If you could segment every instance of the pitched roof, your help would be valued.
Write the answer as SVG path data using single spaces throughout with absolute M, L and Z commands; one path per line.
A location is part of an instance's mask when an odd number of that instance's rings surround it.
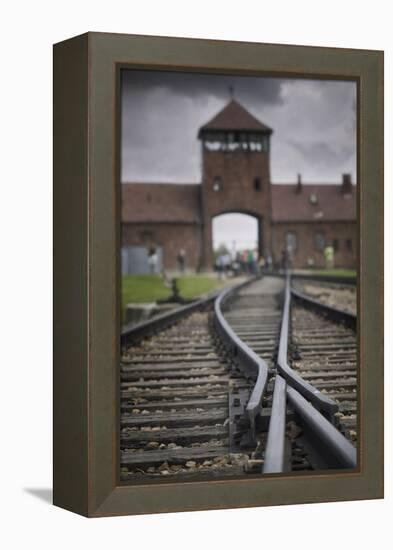
M 240 104 L 236 100 L 231 100 L 221 111 L 208 122 L 200 128 L 198 135 L 199 138 L 202 132 L 209 131 L 221 131 L 238 130 L 258 132 L 268 133 L 269 135 L 273 130 L 264 124 L 256 118 Z
M 197 223 L 199 220 L 200 198 L 200 184 L 149 183 L 124 183 L 121 187 L 122 198 L 121 203 L 121 216 L 122 222 L 174 222 Z
M 272 218 L 273 222 L 318 222 L 356 221 L 356 186 L 352 185 L 352 193 L 343 194 L 342 189 L 342 185 L 332 184 L 302 184 L 300 192 L 297 192 L 297 184 L 272 184 L 271 189 L 272 211 Z

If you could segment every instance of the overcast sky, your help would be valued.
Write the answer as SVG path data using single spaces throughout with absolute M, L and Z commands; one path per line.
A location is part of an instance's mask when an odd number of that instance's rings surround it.
M 229 89 L 233 86 L 235 98 L 255 116 L 274 130 L 271 140 L 271 171 L 273 183 L 295 182 L 297 173 L 301 173 L 305 183 L 339 183 L 343 172 L 350 172 L 356 182 L 356 86 L 353 82 L 230 76 L 184 73 L 124 70 L 122 82 L 122 181 L 195 183 L 201 181 L 200 143 L 197 139 L 198 129 L 224 107 L 230 99 Z

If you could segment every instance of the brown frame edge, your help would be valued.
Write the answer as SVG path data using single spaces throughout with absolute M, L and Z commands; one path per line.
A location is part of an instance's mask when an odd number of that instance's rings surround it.
M 83 35 L 59 44 L 54 48 L 53 65 L 53 197 L 53 270 L 53 459 L 53 500 L 55 504 L 84 515 L 88 514 L 88 497 L 86 487 L 88 472 L 88 378 L 87 373 L 88 347 L 88 224 L 87 184 L 88 180 L 88 51 L 87 36 Z
M 346 500 L 381 498 L 383 494 L 383 141 L 383 52 L 372 51 L 123 35 L 90 33 L 55 45 L 54 54 L 54 504 L 90 517 Z M 118 67 L 127 65 L 142 68 L 263 74 L 312 78 L 357 79 L 361 97 L 358 106 L 358 148 L 360 285 L 359 304 L 361 321 L 359 333 L 361 366 L 360 404 L 361 442 L 361 467 L 357 472 L 263 477 L 246 479 L 139 485 L 119 485 L 117 444 L 119 301 L 119 237 L 118 140 L 116 119 Z

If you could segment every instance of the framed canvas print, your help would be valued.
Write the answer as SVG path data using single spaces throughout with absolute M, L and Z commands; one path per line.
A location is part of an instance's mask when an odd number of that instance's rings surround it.
M 383 497 L 383 52 L 94 33 L 87 33 L 54 46 L 54 504 L 89 517 L 377 498 Z

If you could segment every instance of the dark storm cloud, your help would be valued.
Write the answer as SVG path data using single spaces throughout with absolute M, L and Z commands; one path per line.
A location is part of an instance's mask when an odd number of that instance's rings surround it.
M 149 181 L 200 182 L 200 145 L 197 139 L 197 129 L 223 108 L 230 98 L 230 88 L 234 89 L 235 98 L 256 116 L 274 129 L 272 141 L 272 181 L 294 181 L 297 172 L 303 173 L 306 181 L 338 181 L 342 171 L 351 171 L 355 179 L 355 112 L 356 108 L 355 87 L 353 83 L 212 75 L 202 74 L 126 70 L 123 74 L 122 90 L 122 181 Z
M 236 99 L 248 106 L 255 104 L 272 105 L 280 103 L 280 81 L 273 79 L 259 79 L 244 77 L 183 73 L 144 71 L 129 71 L 123 72 L 122 89 L 122 181 L 151 181 L 196 182 L 200 181 L 200 149 L 197 137 L 198 128 L 215 115 L 230 100 L 230 88 L 233 88 Z
M 231 87 L 236 94 L 236 98 L 249 102 L 262 101 L 268 104 L 274 104 L 281 101 L 280 96 L 280 90 L 281 80 L 272 78 L 256 78 L 252 77 L 209 74 L 174 72 L 125 70 L 122 76 L 123 89 L 128 94 L 138 94 L 138 91 L 143 96 L 149 88 L 157 88 L 178 96 L 185 96 L 202 101 L 211 96 L 224 102 L 228 101 Z
M 350 172 L 356 181 L 356 84 L 351 82 L 297 80 L 287 81 L 282 85 L 282 95 L 283 103 L 279 111 L 272 113 L 276 123 L 276 138 L 272 158 L 273 181 L 293 179 L 289 177 L 290 170 L 302 173 L 306 182 L 338 182 L 343 172 Z
M 353 154 L 353 148 L 350 146 L 340 146 L 339 148 L 335 148 L 332 144 L 322 141 L 312 141 L 308 143 L 302 143 L 289 140 L 289 144 L 293 146 L 296 151 L 298 151 L 309 164 L 310 168 L 315 167 L 324 167 L 328 169 L 332 166 L 340 166 L 344 164 L 349 160 L 350 160 Z

